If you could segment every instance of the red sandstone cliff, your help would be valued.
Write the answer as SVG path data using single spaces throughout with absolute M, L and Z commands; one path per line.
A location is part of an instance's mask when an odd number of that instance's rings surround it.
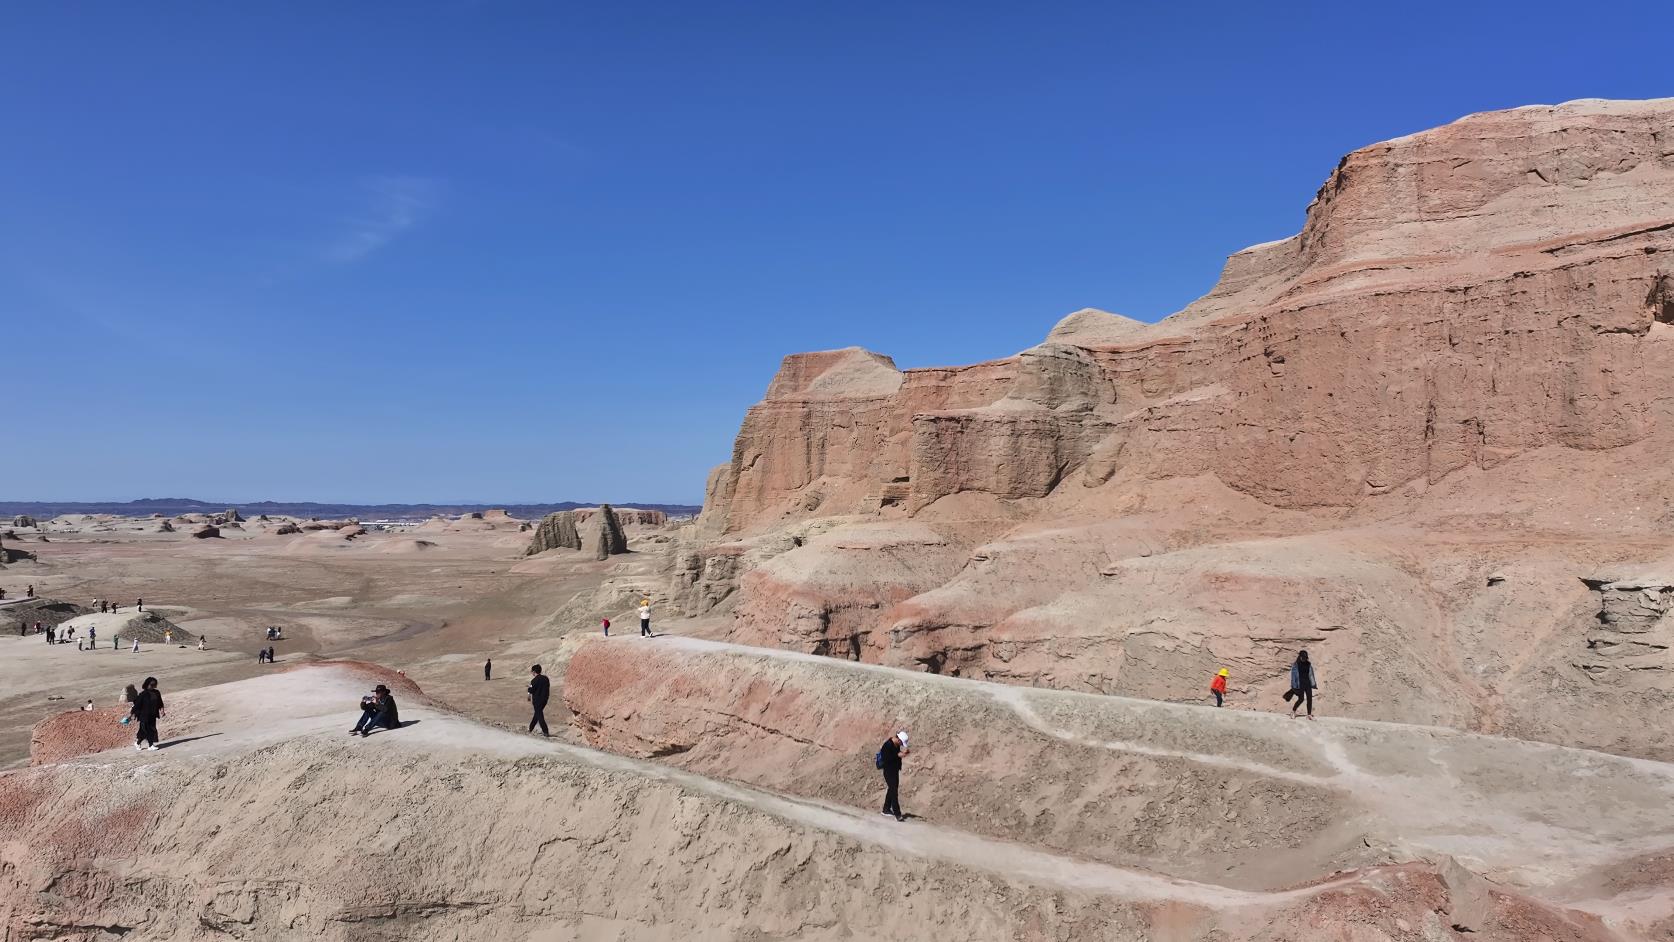
M 1674 442 L 1666 398 L 1674 378 L 1674 99 L 1646 102 L 1583 101 L 1471 116 L 1444 127 L 1367 147 L 1345 157 L 1316 195 L 1301 234 L 1234 254 L 1211 294 L 1154 326 L 1090 310 L 1066 317 L 1037 348 L 972 367 L 897 370 L 889 359 L 857 348 L 791 356 L 741 427 L 731 462 L 712 474 L 703 515 L 689 534 L 674 589 L 688 611 L 733 606 L 739 640 L 1029 683 L 1179 698 L 1200 696 L 1198 672 L 1229 662 L 1268 686 L 1300 645 L 1357 663 L 1340 695 L 1365 716 L 1492 728 L 1628 751 L 1671 751 L 1674 743 L 1615 722 L 1567 723 L 1563 704 L 1604 697 L 1612 711 L 1667 706 L 1667 667 L 1629 673 L 1580 637 L 1600 603 L 1577 578 L 1598 564 L 1665 556 L 1663 445 Z M 1494 569 L 1528 570 L 1516 591 L 1486 595 Z

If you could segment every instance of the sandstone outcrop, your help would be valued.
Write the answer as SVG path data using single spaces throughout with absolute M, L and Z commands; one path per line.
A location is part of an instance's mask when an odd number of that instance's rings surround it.
M 302 532 L 302 528 L 291 522 L 286 522 L 274 529 L 275 535 L 287 535 L 298 534 Z
M 202 524 L 192 531 L 191 536 L 198 539 L 221 538 L 220 530 L 217 526 L 210 524 Z
M 598 510 L 597 521 L 594 526 L 593 549 L 595 559 L 604 560 L 610 556 L 627 552 L 627 541 L 621 526 L 610 505 L 604 503 Z
M 580 550 L 583 546 L 576 524 L 576 515 L 570 511 L 560 511 L 549 514 L 540 521 L 524 555 L 530 556 L 553 549 L 560 549 Z
M 12 524 L 14 527 L 25 528 L 34 528 L 38 526 L 36 519 L 28 515 L 18 515 L 13 517 Z
M 175 528 L 171 522 L 166 519 L 161 519 L 154 528 L 156 532 L 166 533 L 175 532 Z
M 611 508 L 621 526 L 631 526 L 662 527 L 668 525 L 668 516 L 665 511 L 628 508 Z M 571 512 L 578 524 L 587 522 L 595 517 L 599 512 L 599 508 L 578 508 Z
M 1674 756 L 1674 738 L 1633 720 L 1669 707 L 1657 683 L 1604 684 L 1604 676 L 1649 677 L 1666 628 L 1638 629 L 1662 601 L 1655 585 L 1589 599 L 1578 578 L 1605 564 L 1648 558 L 1647 543 L 1668 540 L 1654 510 L 1674 498 L 1659 469 L 1674 437 L 1665 391 L 1674 379 L 1674 99 L 1644 102 L 1583 101 L 1478 115 L 1348 154 L 1317 193 L 1300 234 L 1233 254 L 1211 293 L 1153 326 L 1088 308 L 1065 317 L 1037 348 L 967 367 L 897 370 L 889 358 L 856 348 L 787 356 L 762 401 L 746 413 L 729 463 L 711 474 L 702 515 L 682 532 L 670 597 L 687 614 L 730 610 L 736 640 L 980 678 L 1181 700 L 1198 698 L 1209 670 L 1230 664 L 1263 702 L 1281 692 L 1287 661 L 1307 646 L 1342 676 L 1334 708 L 1361 717 L 1459 726 L 1643 755 Z

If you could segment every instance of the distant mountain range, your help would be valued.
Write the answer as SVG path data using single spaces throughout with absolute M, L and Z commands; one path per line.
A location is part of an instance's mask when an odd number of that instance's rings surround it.
M 365 504 L 267 501 L 249 502 L 212 502 L 183 498 L 153 498 L 124 502 L 60 502 L 0 501 L 0 516 L 25 515 L 45 519 L 65 514 L 113 514 L 127 516 L 145 516 L 156 513 L 171 516 L 193 513 L 217 513 L 234 507 L 247 517 L 263 514 L 303 517 L 375 519 L 423 519 L 496 509 L 503 509 L 513 516 L 526 519 L 538 519 L 551 512 L 598 506 L 597 502 L 565 502 L 546 504 Z M 615 506 L 664 511 L 671 516 L 695 515 L 702 507 L 692 505 L 632 502 L 611 503 Z

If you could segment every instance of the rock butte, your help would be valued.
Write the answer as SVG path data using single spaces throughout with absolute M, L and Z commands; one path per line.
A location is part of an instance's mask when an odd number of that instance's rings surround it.
M 1349 153 L 1316 193 L 1300 234 L 1234 254 L 1211 293 L 1153 326 L 1091 309 L 1068 315 L 1034 349 L 972 366 L 898 370 L 889 358 L 859 348 L 790 355 L 741 426 L 730 462 L 711 473 L 703 514 L 684 532 L 670 595 L 686 613 L 731 612 L 733 640 L 977 678 L 1175 700 L 1199 700 L 1214 668 L 1231 667 L 1235 692 L 1273 706 L 1297 648 L 1313 650 L 1334 712 L 1522 736 L 1643 756 L 1674 757 L 1670 728 L 1641 721 L 1674 707 L 1666 628 L 1648 631 L 1646 617 L 1600 619 L 1618 606 L 1581 580 L 1603 564 L 1639 565 L 1669 556 L 1674 484 L 1664 470 L 1674 435 L 1667 390 L 1674 386 L 1674 99 L 1638 102 L 1588 100 L 1484 114 Z M 1658 585 L 1646 601 L 1660 626 L 1670 587 Z

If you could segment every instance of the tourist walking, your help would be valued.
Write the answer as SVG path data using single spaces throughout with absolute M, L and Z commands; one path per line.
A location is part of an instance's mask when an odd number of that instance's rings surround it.
M 138 653 L 140 650 L 140 639 L 136 636 L 133 641 L 131 653 Z
M 1228 669 L 1222 668 L 1213 679 L 1210 686 L 1210 690 L 1214 698 L 1216 707 L 1222 707 L 1226 690 L 1227 680 L 1229 673 Z
M 33 585 L 29 584 L 27 587 L 27 598 L 35 598 L 35 591 Z
M 608 638 L 610 627 L 610 620 L 607 618 L 602 618 L 602 628 L 604 637 Z
M 89 626 L 87 634 L 87 646 L 88 650 L 93 650 L 96 644 L 96 636 L 97 638 L 96 626 Z
M 639 614 L 641 629 L 641 636 L 651 636 L 652 633 L 650 628 L 651 618 L 651 611 L 649 600 L 642 600 L 639 610 Z
M 900 731 L 885 742 L 876 757 L 877 767 L 882 770 L 887 792 L 881 813 L 895 817 L 897 821 L 905 821 L 906 817 L 901 810 L 899 802 L 899 777 L 902 764 L 902 758 L 910 753 L 908 746 L 909 737 L 907 731 Z
M 1313 693 L 1317 685 L 1317 677 L 1306 650 L 1301 650 L 1291 667 L 1290 678 L 1290 690 L 1285 696 L 1286 701 L 1294 699 L 1291 716 L 1295 718 L 1299 709 L 1306 703 L 1308 719 L 1313 720 Z
M 136 605 L 137 611 L 142 612 L 144 611 L 143 604 L 143 598 L 138 598 L 136 601 Z
M 543 736 L 549 736 L 548 725 L 543 713 L 549 699 L 550 681 L 543 673 L 540 664 L 531 666 L 531 680 L 527 690 L 532 709 L 532 717 L 529 724 L 529 732 L 533 732 L 538 724 Z
M 147 749 L 151 751 L 157 750 L 157 720 L 166 715 L 166 708 L 155 677 L 147 677 L 143 682 L 131 708 L 131 714 L 139 725 L 135 745 L 136 750 Z
M 49 626 L 46 630 L 46 641 L 49 645 L 55 643 L 56 633 L 56 626 Z
M 484 680 L 487 681 L 491 680 L 492 666 L 492 662 L 491 658 L 484 661 L 483 672 Z

